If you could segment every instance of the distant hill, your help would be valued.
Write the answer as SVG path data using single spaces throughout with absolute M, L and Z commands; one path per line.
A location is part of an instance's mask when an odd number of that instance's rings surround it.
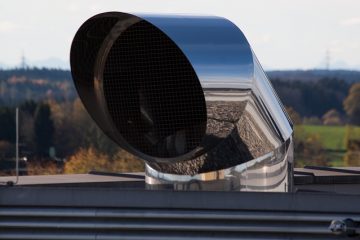
M 41 66 L 47 68 L 58 68 L 66 70 L 70 68 L 70 64 L 69 61 L 65 61 L 61 59 L 57 58 L 49 58 L 41 60 L 33 61 L 32 61 L 27 64 L 30 66 Z
M 267 74 L 270 79 L 275 79 L 289 81 L 295 81 L 293 80 L 302 81 L 314 81 L 319 80 L 323 78 L 335 78 L 343 80 L 349 83 L 358 82 L 360 81 L 360 71 L 350 70 L 326 70 L 316 69 L 314 70 L 290 70 L 268 71 Z
M 16 76 L 18 77 L 23 76 L 30 79 L 38 79 L 38 78 L 58 81 L 65 80 L 71 80 L 71 72 L 68 70 L 57 69 L 45 68 L 24 68 L 26 69 L 19 68 L 15 68 L 13 69 L 0 69 L 0 81 L 6 80 L 11 77 Z
M 70 68 L 70 64 L 69 60 L 65 60 L 58 58 L 54 57 L 50 57 L 50 58 L 35 60 L 30 60 L 26 59 L 25 65 L 29 68 L 31 69 L 36 68 L 41 69 L 45 68 L 50 69 L 56 69 L 69 70 Z M 0 69 L 6 70 L 20 68 L 21 64 L 22 63 L 13 64 L 9 64 L 2 62 L 0 62 Z
M 32 100 L 37 101 L 49 98 L 55 99 L 61 101 L 74 99 L 77 95 L 73 83 L 70 71 L 66 70 L 42 68 L 27 68 L 25 69 L 6 69 L 0 70 L 0 105 L 16 105 L 27 100 Z
M 349 89 L 354 82 L 360 82 L 360 71 L 344 70 L 322 70 L 317 69 L 313 70 L 298 70 L 276 71 L 269 71 L 267 74 L 271 81 L 278 95 L 285 106 L 291 107 L 297 111 L 301 116 L 308 117 L 322 117 L 325 113 L 331 109 L 337 110 L 340 114 L 345 115 L 343 108 L 343 102 L 347 95 L 348 95 Z
M 288 81 L 314 81 L 319 80 L 323 78 L 335 78 L 343 80 L 349 83 L 357 82 L 360 81 L 360 71 L 350 70 L 316 70 L 283 70 L 267 71 L 268 77 L 272 80 L 274 79 Z M 32 68 L 22 69 L 18 68 L 12 69 L 0 69 L 0 81 L 8 78 L 14 76 L 25 76 L 32 79 L 37 78 L 51 79 L 56 81 L 61 80 L 71 80 L 71 72 L 67 70 L 51 68 Z

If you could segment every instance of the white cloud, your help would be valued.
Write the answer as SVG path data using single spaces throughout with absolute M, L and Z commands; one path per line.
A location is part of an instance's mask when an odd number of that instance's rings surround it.
M 352 17 L 354 18 L 343 19 L 345 20 L 341 21 L 341 25 L 348 26 L 360 25 L 360 17 Z
M 12 31 L 17 29 L 18 27 L 15 23 L 8 21 L 0 21 L 0 32 L 7 32 Z

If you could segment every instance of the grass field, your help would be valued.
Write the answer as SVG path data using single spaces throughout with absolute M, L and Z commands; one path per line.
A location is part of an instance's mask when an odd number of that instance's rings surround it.
M 324 149 L 325 149 L 330 160 L 330 166 L 339 167 L 344 166 L 343 158 L 346 151 L 346 138 L 355 139 L 360 139 L 360 127 L 338 126 L 333 126 L 311 125 L 301 125 L 294 128 L 299 128 L 295 132 L 295 139 L 297 134 L 301 134 L 303 131 L 307 134 L 317 134 L 319 137 Z
M 318 134 L 322 143 L 324 148 L 326 149 L 333 150 L 346 150 L 345 143 L 345 134 L 346 130 L 344 126 L 328 126 L 308 125 L 304 125 L 303 128 L 306 133 L 311 134 Z
M 303 125 L 302 127 L 306 133 L 313 134 L 318 134 L 323 145 L 325 149 L 329 150 L 346 151 L 346 147 L 345 142 L 346 132 L 349 131 L 349 134 L 350 138 L 360 138 L 360 127 L 350 127 L 350 128 L 346 126 L 332 126 L 310 125 Z

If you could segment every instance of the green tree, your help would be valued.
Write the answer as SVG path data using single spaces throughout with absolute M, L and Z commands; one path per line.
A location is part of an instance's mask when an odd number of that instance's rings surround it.
M 0 107 L 0 140 L 8 141 L 9 142 L 14 143 L 15 141 L 15 112 L 11 109 L 7 107 Z
M 344 104 L 344 108 L 352 124 L 360 125 L 360 83 L 356 83 L 351 86 L 351 87 L 348 95 L 344 101 L 343 106 Z
M 30 101 L 26 101 L 20 105 L 19 114 L 19 124 L 20 142 L 24 144 L 30 149 L 34 149 L 34 141 L 35 143 L 34 136 L 34 117 L 38 104 L 31 100 Z
M 12 144 L 9 142 L 0 140 L 0 160 L 10 157 L 12 157 L 13 156 L 15 152 L 13 144 Z
M 20 105 L 20 111 L 28 114 L 28 115 L 32 116 L 34 115 L 37 108 L 37 106 L 36 102 L 32 100 L 27 100 L 29 101 L 26 101 Z
M 54 128 L 54 124 L 51 117 L 51 113 L 50 108 L 48 104 L 39 104 L 35 113 L 34 126 L 34 133 L 36 149 L 36 153 L 41 156 L 48 156 L 48 153 L 49 149 L 53 144 Z

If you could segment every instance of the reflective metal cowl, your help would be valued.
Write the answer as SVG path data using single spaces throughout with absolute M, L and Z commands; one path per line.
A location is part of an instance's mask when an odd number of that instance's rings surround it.
M 78 31 L 74 39 L 71 50 L 71 68 L 75 84 L 82 101 L 93 118 L 108 136 L 129 152 L 142 158 L 146 163 L 146 181 L 149 188 L 167 188 L 184 190 L 288 191 L 291 186 L 291 175 L 293 158 L 292 125 L 283 107 L 244 35 L 233 23 L 223 18 L 207 16 L 159 15 L 137 15 L 115 12 L 98 14 L 85 22 Z

